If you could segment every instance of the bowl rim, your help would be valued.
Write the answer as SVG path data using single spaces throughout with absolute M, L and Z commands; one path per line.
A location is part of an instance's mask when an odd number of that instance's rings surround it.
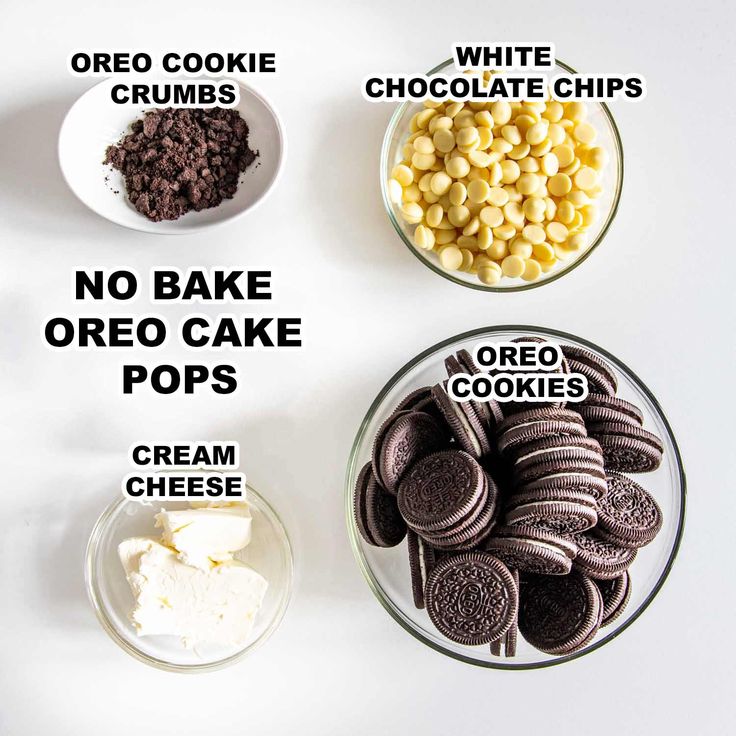
M 684 529 L 686 505 L 686 477 L 680 451 L 673 430 L 658 400 L 637 374 L 618 358 L 591 341 L 560 330 L 532 325 L 503 324 L 487 326 L 460 333 L 436 343 L 415 356 L 396 371 L 381 389 L 362 420 L 351 449 L 345 478 L 344 505 L 348 534 L 353 554 L 364 577 L 375 597 L 394 620 L 416 639 L 439 653 L 465 663 L 488 669 L 505 670 L 530 670 L 547 668 L 572 661 L 591 653 L 616 638 L 633 624 L 650 605 L 659 592 L 670 573 L 680 548 Z M 680 487 L 680 507 L 675 538 L 667 560 L 655 584 L 634 613 L 623 623 L 600 640 L 579 651 L 547 661 L 531 663 L 517 663 L 504 661 L 481 661 L 439 645 L 408 623 L 382 588 L 372 571 L 363 552 L 353 515 L 353 488 L 350 479 L 356 474 L 358 449 L 365 431 L 383 400 L 404 375 L 427 357 L 451 345 L 485 335 L 507 331 L 534 332 L 557 339 L 571 340 L 596 351 L 625 373 L 652 404 L 662 422 L 674 450 L 674 462 Z
M 245 208 L 226 217 L 210 222 L 200 224 L 181 230 L 172 229 L 160 230 L 155 227 L 159 224 L 151 222 L 141 215 L 141 224 L 131 224 L 102 213 L 84 198 L 73 185 L 65 167 L 62 152 L 62 142 L 72 113 L 81 100 L 94 91 L 97 87 L 115 81 L 113 77 L 108 77 L 89 87 L 74 101 L 65 115 L 59 130 L 57 142 L 57 160 L 63 179 L 75 197 L 91 211 L 100 217 L 124 229 L 158 236 L 163 235 L 168 236 L 189 235 L 215 228 L 243 217 L 246 213 L 251 212 L 263 202 L 275 188 L 281 177 L 287 156 L 287 140 L 284 126 L 271 101 L 262 91 L 237 79 L 227 78 L 228 81 L 235 82 L 243 90 L 259 99 L 269 112 L 274 120 L 280 143 L 280 152 L 278 164 L 272 180 L 255 201 Z M 144 109 L 155 109 L 155 105 Z M 175 221 L 163 221 L 167 224 Z
M 382 143 L 379 164 L 380 187 L 384 206 L 392 226 L 411 253 L 425 265 L 437 274 L 454 283 L 474 290 L 499 293 L 527 291 L 556 281 L 574 270 L 587 259 L 592 252 L 599 246 L 607 234 L 618 211 L 624 180 L 624 151 L 619 129 L 608 106 L 602 102 L 593 102 L 600 106 L 612 132 L 619 174 L 617 178 L 612 205 L 605 221 L 595 241 L 578 257 L 568 265 L 561 268 L 543 279 L 506 286 L 493 286 L 484 284 L 480 281 L 468 282 L 443 269 L 421 253 L 407 237 L 396 217 L 389 196 L 387 183 L 389 170 L 388 153 L 391 139 L 401 117 L 408 108 L 418 103 L 406 100 L 397 107 L 390 119 Z M 428 76 L 438 73 L 453 63 L 453 59 L 448 59 L 427 72 Z M 555 59 L 556 66 L 560 67 L 569 73 L 575 74 L 576 70 L 559 59 Z
M 250 485 L 246 481 L 247 497 L 254 496 L 272 516 L 282 534 L 284 549 L 288 563 L 286 589 L 276 615 L 265 630 L 256 640 L 230 656 L 211 662 L 196 664 L 176 664 L 146 654 L 123 637 L 107 614 L 106 607 L 101 598 L 98 587 L 94 564 L 99 547 L 100 538 L 115 513 L 124 505 L 132 502 L 121 494 L 112 500 L 96 520 L 89 537 L 85 553 L 84 573 L 87 596 L 98 621 L 112 640 L 122 648 L 125 652 L 139 661 L 161 670 L 189 674 L 216 671 L 234 664 L 261 647 L 272 635 L 281 624 L 292 599 L 294 582 L 294 561 L 292 544 L 283 521 L 270 503 Z

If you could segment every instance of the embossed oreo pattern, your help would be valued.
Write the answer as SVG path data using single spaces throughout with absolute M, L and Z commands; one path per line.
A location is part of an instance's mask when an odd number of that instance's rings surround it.
M 554 550 L 535 540 L 509 537 L 493 537 L 485 542 L 485 549 L 503 561 L 507 566 L 524 572 L 555 576 L 569 574 L 571 567 L 571 559 L 561 550 Z
M 592 577 L 598 579 L 610 579 L 618 576 L 630 567 L 636 556 L 636 549 L 626 548 L 602 539 L 593 532 L 584 532 L 570 536 L 578 547 L 578 553 L 573 564 Z
M 374 469 L 388 491 L 395 494 L 401 477 L 412 464 L 421 458 L 442 448 L 446 442 L 444 432 L 434 419 L 428 414 L 416 411 L 409 411 L 397 415 L 391 423 L 384 431 L 377 449 L 378 467 Z
M 398 501 L 400 511 L 409 525 L 419 531 L 431 531 L 449 527 L 463 519 L 474 506 L 485 487 L 485 480 L 482 468 L 472 457 L 463 452 L 449 450 L 436 453 L 421 460 L 414 465 L 399 485 Z
M 640 547 L 652 542 L 662 525 L 662 515 L 659 506 L 648 491 L 631 479 L 623 475 L 611 472 L 607 477 L 608 492 L 600 504 L 598 530 L 602 537 L 625 546 Z
M 591 639 L 600 624 L 602 612 L 602 602 L 600 594 L 592 581 L 583 574 L 574 571 L 565 576 L 525 576 L 521 584 L 519 610 L 519 629 L 526 640 L 540 650 L 550 654 L 567 654 L 577 649 Z
M 499 560 L 484 552 L 466 552 L 443 559 L 434 568 L 428 579 L 425 594 L 425 602 L 430 618 L 439 631 L 449 639 L 460 644 L 473 645 L 487 644 L 505 634 L 514 621 L 518 609 L 517 594 L 514 579 L 507 567 Z
M 597 521 L 597 514 L 596 509 L 578 502 L 550 501 L 539 501 L 520 505 L 507 512 L 505 519 L 507 525 L 522 524 L 559 534 L 566 535 L 584 531 L 595 526 Z
M 376 545 L 380 547 L 392 547 L 398 545 L 406 535 L 407 526 L 398 509 L 396 498 L 381 487 L 371 474 L 371 478 L 367 482 L 365 489 L 366 526 Z
M 657 469 L 661 463 L 663 454 L 663 446 L 661 440 L 655 435 L 634 424 L 601 422 L 589 424 L 589 432 L 601 445 L 607 470 L 623 472 L 649 472 Z

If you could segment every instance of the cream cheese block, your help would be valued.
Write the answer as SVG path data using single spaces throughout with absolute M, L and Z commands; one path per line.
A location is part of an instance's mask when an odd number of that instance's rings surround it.
M 205 569 L 211 568 L 213 564 L 231 560 L 233 553 L 246 547 L 250 543 L 252 518 L 247 503 L 221 505 L 171 510 L 162 509 L 155 517 L 155 524 L 162 529 L 162 542 L 178 551 L 180 560 L 186 564 Z
M 248 640 L 268 586 L 267 581 L 250 567 L 236 560 L 229 560 L 205 569 L 183 563 L 175 550 L 148 537 L 133 537 L 122 542 L 117 549 L 135 600 L 131 620 L 139 635 L 175 635 L 180 637 L 187 648 L 202 643 L 217 644 L 229 646 L 243 646 Z

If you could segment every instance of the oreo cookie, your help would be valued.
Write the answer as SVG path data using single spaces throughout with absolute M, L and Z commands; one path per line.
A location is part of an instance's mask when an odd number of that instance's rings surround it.
M 570 539 L 577 545 L 578 552 L 574 561 L 574 566 L 581 571 L 593 578 L 605 580 L 617 577 L 629 568 L 636 556 L 637 550 L 621 546 L 602 539 L 593 532 L 585 532 L 571 535 Z
M 521 582 L 518 619 L 520 633 L 532 646 L 548 654 L 561 655 L 573 653 L 591 641 L 600 627 L 603 611 L 603 603 L 600 591 L 588 576 L 573 570 L 569 575 L 557 576 L 524 575 Z
M 400 411 L 392 415 L 381 427 L 374 442 L 372 463 L 374 472 L 384 488 L 395 496 L 399 482 L 406 471 L 414 462 L 446 445 L 446 434 L 435 419 L 425 412 L 415 411 Z
M 358 477 L 354 493 L 354 513 L 356 524 L 361 535 L 368 544 L 380 547 L 392 547 L 398 545 L 403 539 L 407 531 L 407 527 L 398 509 L 396 499 L 379 485 L 373 473 L 371 463 L 367 463 L 362 469 Z
M 515 657 L 516 653 L 518 637 L 518 609 L 517 614 L 507 632 L 501 637 L 491 642 L 490 647 L 490 651 L 493 656 L 511 658 Z M 518 570 L 511 570 L 518 591 L 520 582 Z
M 596 503 L 594 499 L 592 505 L 581 500 L 569 501 L 547 500 L 549 501 L 533 501 L 519 504 L 506 512 L 505 521 L 507 526 L 521 525 L 561 535 L 567 535 L 588 530 L 596 525 L 598 519 Z
M 642 426 L 644 422 L 644 416 L 640 409 L 633 404 L 620 398 L 603 394 L 589 393 L 585 400 L 575 407 L 586 423 L 597 422 L 618 422 L 629 423 Z
M 425 604 L 431 621 L 442 634 L 455 643 L 473 646 L 487 644 L 505 634 L 514 622 L 518 608 L 518 593 L 514 578 L 506 566 L 499 560 L 486 552 L 475 551 L 462 553 L 444 558 L 437 563 L 428 578 L 425 593 Z
M 615 396 L 617 389 L 617 379 L 615 371 L 601 358 L 591 351 L 576 346 L 564 345 L 561 349 L 567 361 L 571 373 L 579 373 L 586 377 L 588 384 L 589 392 Z
M 480 459 L 490 448 L 487 438 L 478 418 L 467 407 L 463 408 L 468 402 L 459 403 L 452 400 L 447 393 L 444 385 L 439 384 L 432 387 L 432 397 L 450 429 L 452 436 L 463 450 L 476 459 Z
M 416 462 L 401 481 L 398 491 L 398 507 L 408 526 L 419 533 L 444 531 L 451 529 L 457 530 L 457 525 L 467 521 L 483 499 L 483 494 L 487 492 L 487 480 L 482 468 L 473 457 L 461 451 L 446 450 L 435 453 Z
M 535 491 L 513 493 L 506 498 L 505 511 L 510 511 L 521 505 L 534 502 L 556 501 L 559 502 L 578 503 L 596 510 L 597 512 L 598 505 L 596 497 L 590 494 L 576 490 L 556 489 L 552 488 L 547 490 L 543 489 Z
M 547 493 L 552 494 L 557 493 L 578 492 L 590 495 L 599 500 L 607 494 L 607 485 L 604 479 L 589 473 L 571 472 L 560 472 L 551 474 L 534 481 L 529 482 L 518 488 L 516 493 Z
M 587 432 L 583 420 L 577 412 L 564 409 L 548 407 L 541 407 L 516 413 L 504 420 L 497 428 L 498 446 L 499 452 L 512 460 L 529 444 L 542 439 L 562 435 L 586 436 Z
M 602 454 L 597 452 L 578 448 L 562 449 L 550 453 L 545 457 L 541 456 L 532 458 L 519 463 L 514 466 L 514 481 L 519 486 L 543 478 L 568 473 L 582 473 L 605 479 L 605 472 Z
M 603 457 L 602 450 L 598 442 L 594 439 L 585 435 L 573 434 L 561 435 L 550 435 L 518 445 L 513 451 L 513 464 L 514 468 L 529 466 L 536 462 L 549 462 L 555 459 L 561 451 L 563 457 L 573 453 L 580 452 L 591 462 L 596 462 L 603 466 Z
M 477 546 L 490 532 L 497 518 L 498 498 L 498 490 L 492 478 L 486 474 L 486 489 L 480 513 L 476 517 L 466 521 L 457 527 L 437 533 L 423 533 L 424 540 L 437 549 L 457 551 L 471 549 Z
M 629 601 L 631 593 L 631 581 L 629 572 L 627 570 L 618 577 L 608 580 L 594 580 L 601 593 L 604 607 L 602 618 L 601 627 L 605 627 L 617 619 L 624 611 Z
M 621 474 L 610 472 L 607 477 L 608 492 L 599 505 L 597 533 L 603 539 L 627 547 L 639 548 L 651 542 L 662 527 L 662 513 L 656 501 L 649 492 L 631 479 Z
M 395 408 L 393 413 L 396 414 L 401 411 L 421 411 L 426 413 L 433 417 L 446 432 L 448 431 L 443 417 L 436 406 L 432 398 L 430 386 L 424 386 L 414 390 L 404 397 Z
M 507 526 L 496 529 L 483 545 L 484 549 L 500 559 L 509 567 L 524 572 L 548 575 L 565 575 L 570 572 L 572 560 L 576 552 L 575 545 L 563 537 L 537 529 L 520 525 L 516 527 Z
M 641 427 L 629 423 L 619 422 L 598 422 L 590 424 L 588 428 L 590 435 L 600 443 L 603 452 L 606 469 L 611 471 L 628 472 L 650 472 L 657 469 L 660 465 L 663 457 L 663 445 L 659 437 Z
M 417 608 L 422 610 L 425 606 L 424 593 L 427 578 L 436 563 L 436 552 L 415 533 L 410 528 L 407 532 L 407 541 L 412 591 L 414 603 Z

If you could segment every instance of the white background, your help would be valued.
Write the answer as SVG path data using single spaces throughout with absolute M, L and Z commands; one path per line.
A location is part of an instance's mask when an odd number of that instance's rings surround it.
M 391 733 L 535 732 L 556 733 L 717 733 L 730 727 L 733 667 L 733 389 L 734 169 L 733 4 L 725 2 L 395 2 L 139 2 L 22 0 L 3 7 L 0 79 L 0 314 L 2 318 L 2 496 L 0 506 L 0 734 Z M 673 573 L 653 605 L 624 636 L 578 662 L 538 672 L 507 673 L 480 670 L 443 658 L 412 639 L 384 613 L 364 582 L 350 552 L 343 520 L 343 477 L 352 438 L 367 407 L 388 377 L 418 351 L 454 333 L 491 324 L 527 323 L 567 330 L 602 345 L 631 366 L 659 398 L 678 436 L 690 485 L 685 540 Z M 421 266 L 396 238 L 379 200 L 378 153 L 391 105 L 370 105 L 360 98 L 360 81 L 368 72 L 425 71 L 448 56 L 452 41 L 553 40 L 560 57 L 582 71 L 643 73 L 649 89 L 645 102 L 613 104 L 626 155 L 626 178 L 619 214 L 605 243 L 584 265 L 563 280 L 528 293 L 489 295 L 454 286 Z M 115 494 L 130 442 L 139 439 L 239 439 L 248 477 L 283 513 L 295 545 L 299 581 L 283 626 L 263 650 L 231 669 L 192 678 L 155 671 L 126 656 L 100 629 L 84 596 L 83 550 L 94 519 Z M 290 152 L 283 178 L 269 200 L 244 219 L 211 232 L 176 239 L 120 230 L 86 210 L 66 188 L 56 165 L 56 134 L 67 107 L 93 82 L 68 76 L 64 60 L 72 47 L 277 49 L 280 75 L 257 81 L 284 118 Z M 40 324 L 49 313 L 75 310 L 69 287 L 72 267 L 134 267 L 143 275 L 154 265 L 273 269 L 274 309 L 303 316 L 306 348 L 298 353 L 235 354 L 244 388 L 233 398 L 120 397 L 120 354 L 51 353 L 40 343 Z M 174 324 L 186 308 L 169 306 L 166 313 Z M 183 360 L 187 354 L 174 347 L 165 357 Z

